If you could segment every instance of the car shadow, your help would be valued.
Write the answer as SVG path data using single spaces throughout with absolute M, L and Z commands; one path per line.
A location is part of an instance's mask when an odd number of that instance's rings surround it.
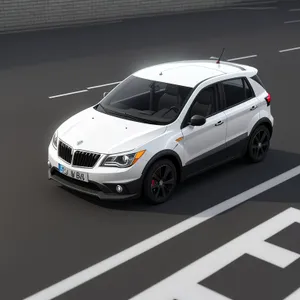
M 268 180 L 297 166 L 300 164 L 300 155 L 273 149 L 270 149 L 268 156 L 264 162 L 256 164 L 250 164 L 241 159 L 220 166 L 188 180 L 178 186 L 176 192 L 170 200 L 162 204 L 153 206 L 146 203 L 143 198 L 135 200 L 115 202 L 101 201 L 94 197 L 85 195 L 74 191 L 67 191 L 75 196 L 89 202 L 97 207 L 116 210 L 141 211 L 169 214 L 186 215 L 193 215 L 207 209 Z

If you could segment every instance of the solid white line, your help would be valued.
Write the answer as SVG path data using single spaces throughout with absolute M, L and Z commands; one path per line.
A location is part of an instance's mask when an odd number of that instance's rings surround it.
M 114 82 L 100 85 L 96 86 L 89 87 L 87 88 L 88 90 L 93 89 L 104 87 L 108 86 L 115 85 L 119 84 L 121 81 L 117 81 L 119 82 Z
M 186 299 L 214 299 L 223 300 L 221 294 L 216 294 L 208 295 L 208 291 L 199 289 L 192 288 L 193 285 L 200 286 L 202 281 L 224 268 L 230 264 L 235 262 L 244 255 L 248 254 L 268 263 L 270 263 L 280 268 L 285 268 L 300 258 L 299 254 L 266 242 L 265 240 L 276 234 L 296 222 L 300 224 L 300 210 L 291 207 L 253 228 L 197 260 L 168 277 L 159 282 L 130 299 L 131 300 L 147 300 Z M 183 292 L 192 289 L 186 298 Z
M 62 94 L 51 96 L 48 98 L 51 99 L 61 97 L 71 95 L 81 93 L 89 91 L 87 90 L 78 90 L 80 91 L 76 91 L 68 93 Z
M 281 50 L 279 50 L 280 53 L 287 52 L 291 51 L 300 50 L 300 47 L 294 47 L 296 48 L 292 48 Z
M 299 288 L 287 297 L 284 299 L 282 300 L 299 300 L 300 298 L 300 288 Z
M 290 12 L 300 11 L 300 8 L 295 8 L 297 9 L 289 9 Z
M 35 294 L 24 299 L 25 300 L 50 300 L 102 274 L 132 259 L 157 246 L 206 221 L 266 191 L 300 174 L 300 165 L 269 180 L 223 202 L 204 211 L 177 224 L 159 233 L 108 258 L 57 283 Z
M 231 61 L 241 60 L 244 59 L 257 57 L 257 55 L 251 55 L 247 56 L 235 58 L 233 58 L 226 60 L 230 62 Z
M 299 23 L 300 21 L 300 20 L 292 20 L 290 21 L 285 21 L 284 24 L 286 24 Z

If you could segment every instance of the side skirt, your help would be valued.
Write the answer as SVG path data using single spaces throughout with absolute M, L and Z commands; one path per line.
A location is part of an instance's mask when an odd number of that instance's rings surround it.
M 190 161 L 182 168 L 182 182 L 196 175 L 198 175 L 216 167 L 234 160 L 244 156 L 246 152 L 249 138 L 247 134 L 245 134 L 238 137 L 233 140 L 228 142 L 223 145 L 212 150 Z

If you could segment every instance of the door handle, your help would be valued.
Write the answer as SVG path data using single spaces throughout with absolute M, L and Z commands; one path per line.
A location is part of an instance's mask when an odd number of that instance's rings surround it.
M 222 121 L 220 121 L 216 123 L 215 126 L 219 126 L 223 124 L 225 122 Z
M 252 111 L 256 109 L 257 107 L 257 105 L 253 105 L 255 106 L 252 106 L 250 110 Z

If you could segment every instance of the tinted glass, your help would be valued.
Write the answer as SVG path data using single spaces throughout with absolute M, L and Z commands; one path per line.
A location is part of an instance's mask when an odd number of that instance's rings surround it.
M 263 85 L 262 81 L 258 75 L 256 75 L 250 78 L 255 81 L 263 87 L 264 87 L 264 83 Z
M 248 99 L 253 97 L 252 90 L 249 86 L 248 86 L 246 81 L 240 78 L 229 80 L 223 82 L 224 92 L 225 92 L 226 106 L 229 107 L 236 105 Z
M 255 97 L 255 95 L 249 83 L 247 82 L 249 81 L 243 80 L 245 85 L 245 89 L 246 99 L 249 99 Z
M 212 114 L 216 111 L 215 104 L 216 106 L 216 96 L 214 87 L 209 87 L 200 91 L 198 95 L 196 97 L 192 105 L 190 113 L 190 117 L 191 117 L 195 115 L 200 115 L 204 117 L 207 117 Z
M 102 112 L 142 122 L 157 124 L 167 124 L 175 120 L 178 116 L 192 90 L 191 88 L 187 87 L 169 84 L 162 82 L 157 82 L 137 77 L 132 75 L 121 83 L 104 98 L 96 108 L 97 109 Z

